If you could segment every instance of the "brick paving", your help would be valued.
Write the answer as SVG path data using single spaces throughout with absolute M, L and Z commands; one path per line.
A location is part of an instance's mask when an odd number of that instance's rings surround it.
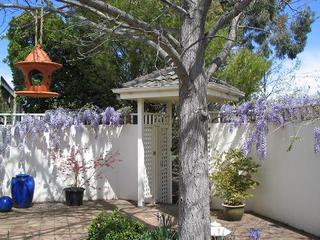
M 102 210 L 110 210 L 118 208 L 123 212 L 130 216 L 138 219 L 150 227 L 154 227 L 158 224 L 156 213 L 160 211 L 176 216 L 177 212 L 177 205 L 163 205 L 149 206 L 142 208 L 137 208 L 134 203 L 123 200 L 114 200 L 110 201 L 93 201 L 85 202 L 83 206 L 77 207 L 69 207 L 61 203 L 44 203 L 36 204 L 32 207 L 27 209 L 13 209 L 13 211 L 8 213 L 0 213 L 0 239 L 18 239 L 24 240 L 28 239 L 47 240 L 74 240 L 86 239 L 87 227 L 92 219 Z M 261 239 L 320 239 L 313 236 L 302 233 L 276 222 L 250 214 L 246 213 L 241 222 L 228 222 L 221 220 L 218 212 L 212 212 L 212 219 L 216 219 L 226 227 L 233 231 L 234 239 L 247 239 L 247 231 L 249 227 L 259 228 L 261 231 Z

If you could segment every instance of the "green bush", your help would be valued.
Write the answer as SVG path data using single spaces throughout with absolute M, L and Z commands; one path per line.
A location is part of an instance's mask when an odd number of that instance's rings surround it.
M 136 220 L 128 218 L 122 214 L 117 210 L 110 213 L 101 212 L 97 216 L 91 223 L 88 230 L 88 240 L 176 240 L 177 238 L 175 232 L 170 229 L 168 223 L 169 219 L 165 226 L 159 227 L 153 230 L 149 230 L 145 225 Z
M 260 184 L 253 178 L 255 173 L 258 171 L 259 164 L 254 163 L 250 157 L 245 157 L 242 151 L 238 150 L 230 150 L 226 155 L 224 159 L 220 157 L 215 163 L 214 170 L 213 174 L 211 174 L 210 178 L 214 185 L 215 189 L 215 196 L 220 197 L 223 201 L 223 203 L 234 206 L 244 204 L 245 200 L 252 196 L 248 192 L 248 190 L 253 189 Z
M 151 240 L 151 238 L 147 236 L 150 235 L 148 230 L 146 226 L 136 220 L 130 219 L 126 217 L 117 210 L 107 214 L 103 212 L 99 213 L 97 217 L 92 221 L 89 227 L 88 234 L 88 240 L 144 240 Z

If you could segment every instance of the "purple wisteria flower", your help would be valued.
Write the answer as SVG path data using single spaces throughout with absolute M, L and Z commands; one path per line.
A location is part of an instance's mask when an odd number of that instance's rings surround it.
M 257 228 L 249 228 L 248 232 L 248 236 L 250 240 L 259 240 L 260 238 L 260 230 Z
M 222 106 L 220 110 L 220 114 L 219 112 L 221 118 L 224 119 L 225 122 L 231 122 L 233 118 L 232 116 L 233 114 L 234 109 L 231 105 L 226 104 L 222 105 Z
M 268 125 L 271 124 L 278 126 L 284 126 L 286 122 L 297 121 L 302 121 L 320 118 L 320 98 L 312 98 L 307 96 L 295 97 L 286 96 L 281 99 L 277 100 L 268 101 L 264 98 L 258 99 L 255 103 L 251 102 L 246 102 L 237 107 L 225 104 L 221 107 L 220 112 L 221 121 L 229 124 L 231 128 L 239 127 L 243 124 L 247 123 L 249 119 L 253 119 L 255 124 L 254 127 L 242 146 L 243 151 L 246 156 L 250 153 L 253 146 L 255 145 L 258 157 L 261 159 L 265 159 L 267 154 L 267 148 L 266 135 L 268 131 Z M 319 128 L 315 130 L 315 143 L 314 150 L 316 153 L 320 153 L 320 131 Z
M 316 153 L 320 153 L 320 127 L 316 127 L 318 128 L 315 128 L 314 133 L 315 142 L 314 147 L 314 152 Z
M 116 112 L 114 108 L 112 107 L 107 107 L 102 113 L 102 123 L 106 125 L 109 125 L 111 121 L 111 119 L 115 113 Z
M 99 108 L 93 108 L 77 111 L 72 111 L 61 108 L 46 111 L 44 116 L 40 119 L 26 115 L 22 120 L 23 121 L 18 122 L 13 126 L 14 136 L 16 139 L 18 147 L 20 160 L 24 161 L 25 157 L 24 150 L 27 136 L 31 137 L 36 136 L 45 132 L 49 132 L 49 144 L 51 148 L 56 149 L 60 147 L 62 132 L 73 125 L 77 127 L 77 129 L 83 129 L 83 125 L 90 124 L 97 134 L 98 127 L 101 123 L 107 125 L 112 125 L 117 126 L 121 124 L 121 116 L 120 112 L 116 111 L 112 107 L 108 107 L 103 113 Z M 9 140 L 11 140 L 11 134 L 10 129 L 9 134 L 4 130 L 1 131 L 3 140 L 7 144 L 0 144 L 0 154 L 5 153 L 7 148 L 10 144 Z

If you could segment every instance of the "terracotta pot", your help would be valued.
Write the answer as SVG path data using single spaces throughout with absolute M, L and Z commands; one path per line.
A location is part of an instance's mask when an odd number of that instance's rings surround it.
M 241 220 L 244 213 L 244 210 L 245 204 L 240 205 L 236 206 L 226 205 L 228 204 L 222 204 L 223 208 L 223 214 L 225 219 L 229 221 L 239 221 Z

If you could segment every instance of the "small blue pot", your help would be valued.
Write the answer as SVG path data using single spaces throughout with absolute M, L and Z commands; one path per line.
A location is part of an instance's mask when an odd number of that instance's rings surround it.
M 18 208 L 27 208 L 31 206 L 33 198 L 35 186 L 34 178 L 30 175 L 26 174 L 19 174 L 15 176 L 17 177 L 13 177 L 11 183 L 11 189 L 13 201 L 14 206 Z
M 11 211 L 11 210 L 13 206 L 13 201 L 10 197 L 6 196 L 2 196 L 4 197 L 0 197 L 0 212 L 7 212 Z

